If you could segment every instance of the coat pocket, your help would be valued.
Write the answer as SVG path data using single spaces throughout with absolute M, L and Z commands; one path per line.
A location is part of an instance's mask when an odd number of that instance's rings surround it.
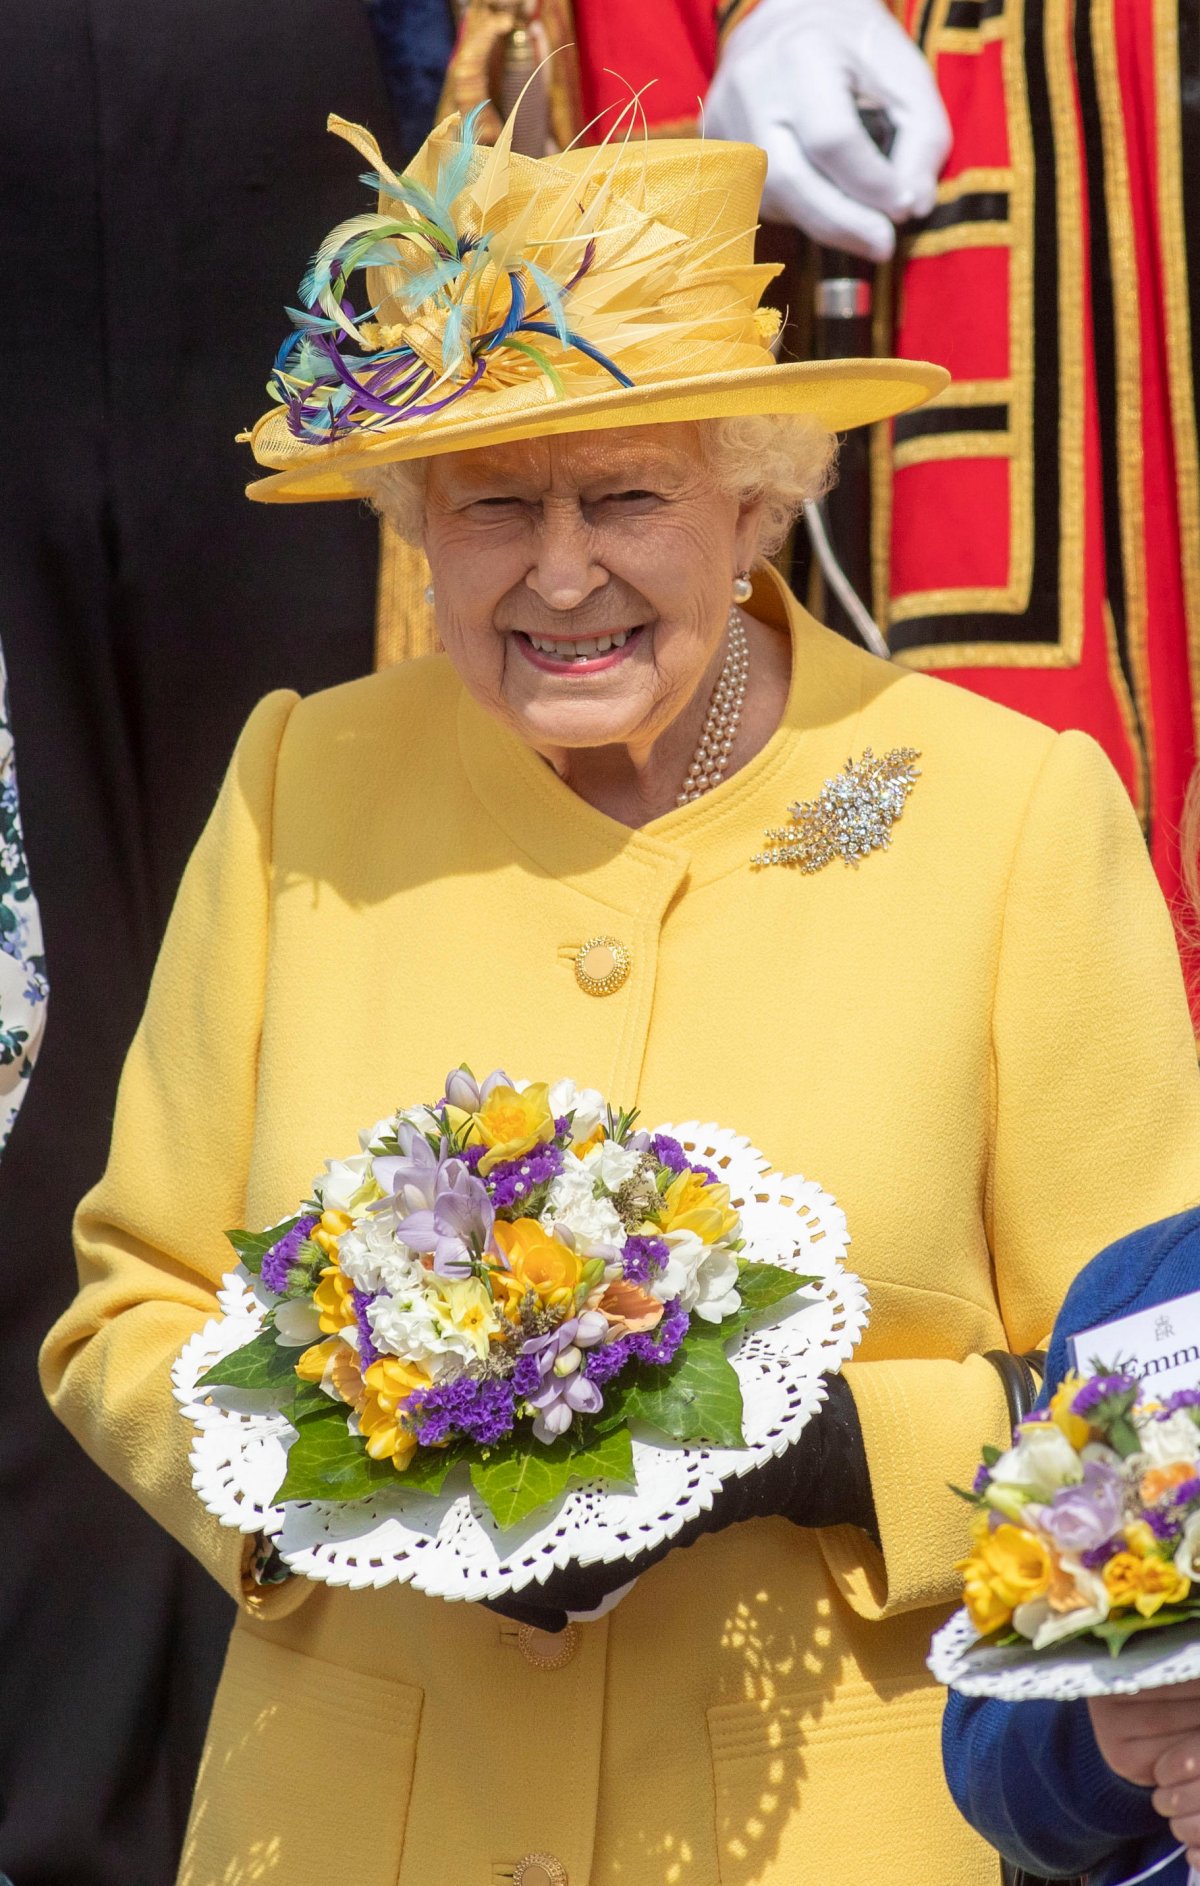
M 922 1886 L 995 1886 L 995 1861 L 957 1814 L 943 1780 L 940 1753 L 941 1690 L 933 1684 L 871 1684 L 857 1675 L 843 1677 L 836 1687 L 780 1692 L 770 1704 L 721 1704 L 706 1711 L 714 1784 L 720 1886 L 832 1886 L 832 1882 L 875 1879 L 922 1880 Z
M 234 1633 L 213 1711 L 178 1877 L 178 1886 L 323 1886 L 342 1880 L 358 1886 L 396 1886 L 411 1788 L 423 1694 L 421 1690 L 304 1656 L 240 1627 Z

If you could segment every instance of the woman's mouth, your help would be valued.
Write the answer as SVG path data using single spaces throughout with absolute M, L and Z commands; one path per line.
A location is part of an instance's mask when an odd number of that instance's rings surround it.
M 571 638 L 534 635 L 517 630 L 514 637 L 525 659 L 546 673 L 593 673 L 614 666 L 628 658 L 644 632 L 644 624 L 632 628 L 599 632 L 593 636 Z

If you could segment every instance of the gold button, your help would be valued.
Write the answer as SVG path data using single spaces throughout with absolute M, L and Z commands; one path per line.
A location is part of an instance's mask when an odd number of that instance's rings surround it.
M 513 1876 L 513 1886 L 569 1886 L 568 1874 L 560 1860 L 546 1853 L 530 1853 L 518 1861 Z
M 573 1660 L 579 1646 L 579 1632 L 576 1625 L 569 1623 L 557 1634 L 545 1632 L 528 1625 L 521 1625 L 518 1636 L 518 1646 L 522 1655 L 532 1667 L 547 1671 L 555 1671 L 565 1667 Z
M 631 957 L 627 947 L 614 937 L 603 935 L 588 939 L 581 947 L 575 959 L 575 974 L 580 987 L 589 994 L 606 995 L 619 989 L 627 979 L 631 968 Z

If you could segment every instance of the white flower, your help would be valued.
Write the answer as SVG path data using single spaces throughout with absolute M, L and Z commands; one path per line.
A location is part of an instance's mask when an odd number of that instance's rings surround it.
M 719 1246 L 704 1247 L 704 1254 L 696 1274 L 696 1289 L 695 1314 L 707 1322 L 716 1323 L 735 1313 L 742 1305 L 737 1288 L 738 1266 L 736 1256 Z
M 281 1346 L 298 1347 L 311 1345 L 320 1339 L 321 1333 L 318 1312 L 309 1300 L 292 1298 L 279 1302 L 274 1318 L 277 1343 Z
M 1191 1464 L 1200 1456 L 1200 1432 L 1187 1409 L 1179 1409 L 1162 1420 L 1153 1415 L 1139 1415 L 1135 1420 L 1143 1456 L 1151 1466 L 1167 1467 L 1181 1462 Z
M 1174 1563 L 1180 1574 L 1200 1583 L 1200 1510 L 1191 1514 L 1185 1525 L 1181 1541 L 1174 1556 Z
M 392 1115 L 379 1120 L 371 1128 L 360 1131 L 359 1136 L 360 1147 L 364 1153 L 379 1149 L 381 1142 L 394 1136 L 396 1125 L 396 1116 Z
M 999 1458 L 990 1470 L 991 1482 L 1017 1488 L 1036 1500 L 1047 1503 L 1060 1487 L 1080 1482 L 1084 1475 L 1079 1457 L 1064 1433 L 1051 1422 L 1028 1423 L 1020 1429 L 1020 1441 Z
M 607 1109 L 603 1095 L 597 1090 L 589 1088 L 579 1089 L 573 1080 L 565 1079 L 552 1084 L 549 1089 L 549 1103 L 552 1116 L 557 1119 L 574 1113 L 572 1140 L 576 1145 L 588 1139 L 598 1126 L 606 1121 Z
M 326 1170 L 315 1182 L 315 1194 L 324 1209 L 342 1211 L 354 1216 L 359 1216 L 380 1193 L 371 1172 L 371 1157 L 364 1152 L 344 1160 L 326 1161 Z
M 664 1268 L 653 1276 L 646 1287 L 663 1304 L 678 1299 L 682 1308 L 690 1313 L 699 1298 L 698 1275 L 709 1249 L 697 1235 L 690 1231 L 671 1232 L 665 1239 L 669 1254 Z
M 1034 1648 L 1039 1650 L 1073 1633 L 1103 1622 L 1109 1614 L 1110 1601 L 1103 1579 L 1098 1574 L 1085 1570 L 1076 1558 L 1064 1554 L 1059 1561 L 1063 1571 L 1070 1576 L 1083 1602 L 1079 1607 L 1068 1611 L 1053 1610 L 1046 1595 L 1017 1606 L 1013 1614 L 1013 1625 L 1018 1632 L 1031 1640 Z
M 471 1336 L 456 1329 L 444 1315 L 438 1314 L 438 1306 L 422 1289 L 401 1297 L 378 1296 L 365 1312 L 376 1345 L 381 1351 L 421 1365 L 427 1369 L 434 1380 L 460 1372 L 464 1363 L 475 1359 L 475 1348 Z
M 607 1258 L 622 1248 L 625 1234 L 621 1220 L 610 1199 L 594 1197 L 594 1176 L 576 1156 L 567 1153 L 563 1170 L 551 1183 L 540 1221 L 544 1229 L 552 1235 L 559 1226 L 570 1232 L 576 1253 L 586 1258 L 596 1256 Z
M 400 1297 L 423 1287 L 424 1269 L 412 1252 L 394 1238 L 394 1215 L 382 1214 L 363 1217 L 339 1240 L 339 1261 L 341 1269 L 353 1286 L 369 1294 L 383 1290 Z
M 409 1123 L 420 1133 L 425 1136 L 432 1136 L 436 1139 L 442 1133 L 441 1125 L 428 1106 L 419 1106 L 401 1111 L 396 1117 L 396 1123 L 403 1122 Z M 386 1129 L 392 1126 L 394 1122 L 386 1121 L 380 1124 Z
M 605 1140 L 584 1155 L 582 1164 L 592 1181 L 600 1180 L 610 1193 L 614 1193 L 637 1173 L 641 1156 L 612 1140 Z

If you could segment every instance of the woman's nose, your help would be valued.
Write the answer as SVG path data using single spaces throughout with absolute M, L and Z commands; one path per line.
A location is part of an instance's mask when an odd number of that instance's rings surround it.
M 564 511 L 547 506 L 538 532 L 535 559 L 525 578 L 526 585 L 551 608 L 565 611 L 578 607 L 586 598 L 608 581 L 608 571 L 594 559 L 591 535 L 578 509 Z

